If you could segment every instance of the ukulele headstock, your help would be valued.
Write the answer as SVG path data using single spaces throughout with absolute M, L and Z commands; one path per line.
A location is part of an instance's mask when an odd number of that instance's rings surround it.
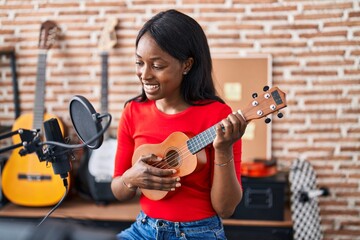
M 275 112 L 278 112 L 278 117 L 282 119 L 283 115 L 279 110 L 286 107 L 286 94 L 277 87 L 272 87 L 270 90 L 268 86 L 264 86 L 264 93 L 259 95 L 257 93 L 251 94 L 254 99 L 252 102 L 250 102 L 246 108 L 242 110 L 242 113 L 247 122 L 254 119 L 259 119 L 264 117 Z M 266 118 L 265 122 L 270 124 L 270 118 Z
M 55 44 L 58 39 L 60 33 L 60 29 L 54 21 L 48 20 L 44 22 L 43 22 L 40 29 L 39 44 L 39 48 L 41 49 L 45 49 L 45 50 L 49 49 Z

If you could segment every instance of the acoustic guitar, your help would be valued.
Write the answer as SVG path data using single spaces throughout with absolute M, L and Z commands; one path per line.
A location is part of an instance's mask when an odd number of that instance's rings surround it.
M 111 189 L 111 184 L 114 168 L 115 157 L 117 146 L 117 140 L 111 136 L 107 130 L 104 134 L 104 139 L 102 145 L 94 151 L 88 150 L 84 156 L 82 163 L 79 169 L 79 180 L 78 187 L 79 191 L 91 196 L 96 202 L 108 202 L 116 200 Z M 115 29 L 118 23 L 118 19 L 114 18 L 110 18 L 103 29 L 98 46 L 100 52 L 101 60 L 101 113 L 108 113 L 108 59 L 110 50 L 115 47 L 117 40 Z
M 133 165 L 138 161 L 141 156 L 147 156 L 152 154 L 160 157 L 160 160 L 153 161 L 151 164 L 152 166 L 164 169 L 176 169 L 177 171 L 174 176 L 182 177 L 193 173 L 197 168 L 199 164 L 203 164 L 198 160 L 204 157 L 197 156 L 201 150 L 214 141 L 216 134 L 216 124 L 197 135 L 191 138 L 181 132 L 175 132 L 168 136 L 161 144 L 145 144 L 138 147 L 135 151 L 132 158 L 132 163 Z M 259 119 L 286 107 L 286 94 L 276 87 L 268 89 L 268 87 L 264 87 L 265 92 L 263 96 L 257 97 L 243 109 L 241 111 L 242 117 L 248 122 L 254 119 Z M 167 191 L 143 189 L 140 189 L 145 196 L 152 200 L 159 200 L 164 198 L 169 192 Z M 278 117 L 282 118 L 282 113 L 278 113 Z
M 62 179 L 54 174 L 53 169 L 50 162 L 46 163 L 40 161 L 35 153 L 29 154 L 22 157 L 19 154 L 19 149 L 15 149 L 11 154 L 4 168 L 2 178 L 3 190 L 6 197 L 12 202 L 18 205 L 34 207 L 50 206 L 56 204 L 63 196 L 65 192 L 63 185 Z M 51 114 L 45 113 L 44 105 L 45 93 L 46 67 L 47 50 L 51 48 L 58 38 L 59 28 L 53 21 L 46 21 L 42 23 L 40 30 L 36 88 L 35 91 L 35 104 L 33 113 L 22 114 L 15 122 L 13 126 L 13 131 L 20 129 L 42 129 L 43 121 L 55 118 L 59 121 L 60 129 L 64 134 L 64 127 L 58 118 Z M 12 140 L 16 144 L 21 142 L 20 137 L 15 135 Z

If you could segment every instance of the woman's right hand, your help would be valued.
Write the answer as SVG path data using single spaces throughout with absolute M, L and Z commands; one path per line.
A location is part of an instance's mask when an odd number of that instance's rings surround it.
M 138 187 L 144 189 L 158 190 L 169 191 L 174 191 L 176 187 L 180 187 L 180 177 L 172 176 L 176 173 L 176 169 L 162 169 L 158 167 L 152 166 L 162 160 L 154 154 L 146 156 L 141 156 L 139 160 L 129 169 L 123 174 L 123 180 L 126 184 L 134 187 Z

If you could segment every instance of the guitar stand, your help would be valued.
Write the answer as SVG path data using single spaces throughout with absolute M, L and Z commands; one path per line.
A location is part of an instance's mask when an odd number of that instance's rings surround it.
M 10 59 L 10 64 L 12 75 L 13 90 L 14 96 L 15 117 L 16 120 L 20 115 L 20 104 L 19 99 L 17 78 L 16 65 L 15 49 L 12 47 L 0 47 L 0 55 L 8 55 Z

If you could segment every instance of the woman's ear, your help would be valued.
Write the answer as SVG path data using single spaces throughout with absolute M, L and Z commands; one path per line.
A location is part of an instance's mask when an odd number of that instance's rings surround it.
M 185 75 L 191 70 L 194 60 L 191 56 L 189 59 L 188 57 L 187 61 L 186 59 L 184 63 L 184 67 L 183 74 Z

